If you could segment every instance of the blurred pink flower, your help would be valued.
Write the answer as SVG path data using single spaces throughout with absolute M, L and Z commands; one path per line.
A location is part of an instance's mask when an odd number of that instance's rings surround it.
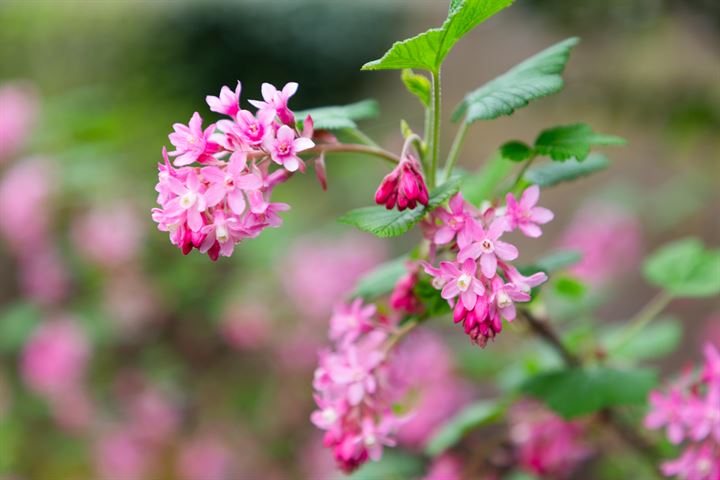
M 75 318 L 68 316 L 64 316 L 47 320 L 37 328 L 26 345 L 22 354 L 21 367 L 23 378 L 28 387 L 37 393 L 51 398 L 63 396 L 68 392 L 79 387 L 85 373 L 90 353 L 90 347 L 84 333 L 78 325 Z
M 91 425 L 93 421 L 95 412 L 94 406 L 90 397 L 83 387 L 79 386 L 70 386 L 71 389 L 56 396 L 50 399 L 50 407 L 56 423 L 62 428 L 68 431 L 75 432 L 85 432 Z
M 129 424 L 137 436 L 144 441 L 156 444 L 172 439 L 179 428 L 181 419 L 180 412 L 177 406 L 173 404 L 169 398 L 157 389 L 151 386 L 145 388 L 132 397 L 126 407 L 129 418 Z
M 448 454 L 443 454 L 442 456 L 436 457 L 430 465 L 429 471 L 423 480 L 460 480 L 463 478 L 462 473 L 462 465 L 458 457 Z
M 232 303 L 226 307 L 222 317 L 220 329 L 223 336 L 230 345 L 238 350 L 252 350 L 265 345 L 271 334 L 273 326 L 271 313 L 268 307 L 260 303 Z
M 138 215 L 130 206 L 121 202 L 115 202 L 111 208 L 97 208 L 76 218 L 72 226 L 72 238 L 77 249 L 86 259 L 101 266 L 108 268 L 116 267 L 133 260 L 141 244 L 142 232 L 142 226 Z
M 151 453 L 135 436 L 133 431 L 126 429 L 117 429 L 105 434 L 95 442 L 95 465 L 98 480 L 143 480 L 147 477 L 151 459 Z
M 103 304 L 108 314 L 108 319 L 116 328 L 117 333 L 125 337 L 132 337 L 142 332 L 143 327 L 159 320 L 158 312 L 160 305 L 153 287 L 143 273 L 134 269 L 119 270 L 106 277 L 106 282 L 103 288 Z
M 560 243 L 562 247 L 581 251 L 583 259 L 571 269 L 573 273 L 585 280 L 598 284 L 604 284 L 614 276 L 635 269 L 641 257 L 642 243 L 641 226 L 638 218 L 626 209 L 615 205 L 594 202 L 587 204 L 578 211 L 573 221 L 564 234 Z
M 27 255 L 21 256 L 19 264 L 19 279 L 23 293 L 27 297 L 45 305 L 54 304 L 65 298 L 68 293 L 70 286 L 69 273 L 53 245 L 43 246 Z
M 181 446 L 177 467 L 177 473 L 182 480 L 230 480 L 232 453 L 228 447 L 218 438 L 207 436 L 193 439 Z
M 282 277 L 286 291 L 301 314 L 312 319 L 325 321 L 338 301 L 352 290 L 360 277 L 386 258 L 386 252 L 383 243 L 369 237 L 351 234 L 340 237 L 326 237 L 314 236 L 301 239 L 292 246 L 287 258 L 283 264 L 283 273 Z
M 39 104 L 37 93 L 31 86 L 20 83 L 10 83 L 0 86 L 0 163 L 20 150 L 29 136 L 38 116 Z

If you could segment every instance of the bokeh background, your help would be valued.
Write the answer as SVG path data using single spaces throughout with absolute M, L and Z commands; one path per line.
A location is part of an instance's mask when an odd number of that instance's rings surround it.
M 348 103 L 371 97 L 380 101 L 381 117 L 361 124 L 364 132 L 391 150 L 401 148 L 400 119 L 422 131 L 422 108 L 403 88 L 397 72 L 359 72 L 362 63 L 380 56 L 392 42 L 441 23 L 447 8 L 444 1 L 312 0 L 211 2 L 71 1 L 3 1 L 0 9 L 0 479 L 193 480 L 335 478 L 329 456 L 307 418 L 312 409 L 311 380 L 317 351 L 325 342 L 328 317 L 334 303 L 349 291 L 358 277 L 378 263 L 399 256 L 418 237 L 382 242 L 334 222 L 339 213 L 367 204 L 387 167 L 371 158 L 346 156 L 328 158 L 329 189 L 323 193 L 311 172 L 277 189 L 275 198 L 292 204 L 283 227 L 241 245 L 232 258 L 213 263 L 197 253 L 184 257 L 150 221 L 160 151 L 174 122 L 186 122 L 195 110 L 211 120 L 204 98 L 241 79 L 243 100 L 259 97 L 260 82 L 300 82 L 293 109 Z M 583 37 L 566 70 L 567 89 L 511 116 L 472 127 L 460 164 L 467 170 L 477 169 L 506 139 L 532 140 L 539 130 L 559 123 L 588 122 L 598 131 L 627 137 L 629 146 L 609 151 L 613 167 L 599 175 L 543 193 L 543 203 L 557 213 L 541 240 L 518 245 L 528 263 L 543 252 L 566 246 L 586 251 L 586 261 L 564 275 L 584 281 L 581 301 L 568 302 L 561 291 L 548 299 L 557 315 L 583 342 L 582 327 L 593 318 L 611 325 L 633 315 L 654 293 L 638 272 L 642 256 L 668 240 L 693 235 L 716 247 L 720 241 L 720 4 L 712 0 L 518 0 L 515 6 L 469 34 L 450 55 L 444 70 L 444 120 L 465 93 L 539 50 L 569 36 Z M 388 456 L 396 479 L 422 473 L 423 461 L 406 455 L 463 402 L 511 385 L 519 369 L 536 368 L 538 360 L 513 353 L 525 336 L 520 327 L 484 352 L 471 347 L 462 332 L 440 323 L 428 335 L 453 395 L 426 400 L 437 415 L 404 435 L 402 447 Z M 720 304 L 713 299 L 672 303 L 667 328 L 683 330 L 674 355 L 659 365 L 669 373 L 698 358 L 701 339 L 720 337 Z M 629 478 L 617 459 L 603 470 L 603 478 Z M 471 439 L 462 447 L 475 458 L 483 454 L 481 439 Z M 447 150 L 454 132 L 446 128 L 441 143 Z

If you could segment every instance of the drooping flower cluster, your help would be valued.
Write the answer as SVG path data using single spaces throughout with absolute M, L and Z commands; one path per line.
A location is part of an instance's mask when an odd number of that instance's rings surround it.
M 296 130 L 294 113 L 288 108 L 288 100 L 297 91 L 297 83 L 289 83 L 281 91 L 268 84 L 262 86 L 263 101 L 250 101 L 258 109 L 255 114 L 240 107 L 241 86 L 239 81 L 235 91 L 223 86 L 219 97 L 207 96 L 207 102 L 211 110 L 229 117 L 203 129 L 201 116 L 195 112 L 188 125 L 176 124 L 169 138 L 175 149 L 169 153 L 163 150 L 164 162 L 159 164 L 158 201 L 161 207 L 153 210 L 153 217 L 161 231 L 169 232 L 171 242 L 187 254 L 195 247 L 215 261 L 219 255 L 228 256 L 232 254 L 235 244 L 247 238 L 255 238 L 264 228 L 280 226 L 282 220 L 277 213 L 290 209 L 287 204 L 270 201 L 271 192 L 276 185 L 285 181 L 297 170 L 304 171 L 305 166 L 298 154 L 313 147 L 313 123 L 310 117 L 305 119 L 303 132 Z M 167 157 L 174 157 L 172 165 Z
M 524 191 L 519 201 L 510 193 L 507 197 L 507 206 L 505 210 L 490 208 L 480 211 L 465 201 L 460 193 L 451 198 L 448 209 L 437 209 L 425 227 L 425 235 L 431 242 L 432 257 L 438 255 L 443 248 L 451 255 L 452 260 L 440 262 L 438 268 L 427 262 L 422 263 L 426 272 L 433 277 L 433 284 L 453 308 L 453 318 L 456 323 L 463 323 L 464 329 L 474 342 L 482 347 L 502 330 L 502 318 L 512 322 L 516 315 L 515 302 L 526 302 L 530 300 L 530 289 L 546 281 L 547 277 L 542 271 L 526 277 L 510 264 L 520 254 L 515 246 L 500 239 L 505 233 L 518 229 L 527 236 L 536 237 L 542 234 L 539 225 L 549 222 L 554 217 L 550 210 L 536 206 L 539 196 L 539 187 L 533 186 Z
M 310 418 L 316 426 L 325 431 L 323 442 L 326 447 L 331 448 L 338 467 L 345 472 L 351 472 L 369 459 L 378 460 L 382 454 L 383 446 L 395 446 L 395 440 L 393 436 L 401 420 L 392 410 L 392 400 L 396 395 L 389 380 L 391 374 L 387 348 L 389 337 L 387 326 L 375 319 L 375 306 L 364 306 L 361 300 L 356 300 L 353 304 L 338 308 L 331 320 L 331 335 L 335 348 L 320 353 L 318 367 L 315 371 L 313 384 L 317 409 Z
M 687 441 L 684 451 L 679 458 L 661 464 L 662 472 L 669 477 L 675 477 L 687 480 L 720 480 L 720 349 L 709 342 L 704 348 L 705 360 L 704 368 L 699 378 L 693 378 L 692 374 L 685 375 L 677 384 L 671 386 L 667 393 L 652 391 L 649 398 L 651 409 L 645 419 L 646 427 L 652 429 L 665 428 L 669 440 L 675 445 Z
M 375 202 L 379 205 L 384 205 L 389 211 L 397 206 L 398 210 L 402 211 L 408 208 L 415 209 L 418 203 L 427 206 L 429 201 L 429 197 L 428 190 L 421 172 L 421 166 L 417 159 L 408 154 L 404 157 L 392 171 L 387 175 L 383 179 L 375 194 Z

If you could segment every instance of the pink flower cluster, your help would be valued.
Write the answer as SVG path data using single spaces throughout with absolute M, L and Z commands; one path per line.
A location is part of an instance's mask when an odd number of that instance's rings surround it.
M 325 431 L 323 442 L 326 447 L 331 448 L 338 467 L 345 472 L 351 472 L 369 459 L 380 460 L 384 446 L 395 446 L 394 434 L 401 422 L 392 409 L 392 400 L 396 394 L 389 379 L 390 373 L 387 348 L 389 336 L 386 326 L 375 319 L 375 306 L 364 306 L 361 299 L 349 305 L 339 308 L 331 318 L 331 337 L 334 342 L 334 348 L 320 353 L 318 367 L 315 371 L 313 385 L 318 409 L 312 413 L 311 420 L 319 428 Z
M 649 397 L 651 408 L 645 419 L 646 427 L 652 429 L 666 428 L 668 439 L 674 444 L 680 444 L 687 439 L 688 443 L 679 458 L 662 464 L 662 472 L 669 477 L 675 476 L 687 480 L 720 480 L 720 352 L 717 347 L 709 343 L 704 347 L 705 361 L 703 370 L 699 378 L 694 378 L 690 375 L 685 376 L 666 393 L 652 391 Z
M 384 177 L 375 195 L 375 202 L 380 205 L 384 205 L 389 211 L 397 206 L 399 211 L 403 211 L 407 208 L 412 209 L 416 208 L 418 203 L 427 206 L 429 199 L 428 190 L 421 172 L 421 166 L 417 159 L 408 154 L 400 162 L 389 174 Z
M 548 279 L 544 273 L 539 272 L 527 277 L 522 275 L 510 262 L 518 257 L 519 253 L 515 246 L 500 239 L 505 233 L 518 229 L 527 236 L 536 237 L 542 234 L 539 226 L 552 220 L 553 214 L 550 210 L 536 206 L 539 196 L 539 187 L 533 186 L 524 191 L 518 202 L 512 194 L 507 195 L 507 206 L 505 210 L 490 208 L 480 211 L 465 201 L 460 193 L 451 198 L 448 209 L 437 209 L 426 224 L 425 234 L 432 243 L 432 258 L 443 248 L 450 253 L 452 260 L 440 262 L 438 267 L 423 261 L 424 271 L 433 277 L 433 284 L 453 308 L 453 318 L 456 323 L 462 322 L 466 333 L 470 336 L 473 342 L 483 347 L 502 330 L 502 318 L 512 322 L 516 315 L 515 302 L 526 302 L 530 300 L 530 290 Z
M 305 166 L 298 154 L 313 147 L 313 123 L 310 117 L 305 120 L 303 133 L 296 130 L 294 114 L 288 107 L 288 100 L 297 90 L 297 83 L 288 83 L 281 91 L 266 83 L 262 87 L 263 101 L 250 101 L 259 110 L 255 113 L 240 108 L 241 85 L 239 81 L 235 90 L 223 86 L 219 97 L 207 96 L 207 102 L 211 110 L 229 117 L 203 129 L 201 116 L 196 111 L 188 125 L 174 124 L 174 132 L 168 136 L 176 150 L 168 153 L 163 149 L 164 163 L 159 163 L 159 180 L 157 186 L 159 208 L 153 209 L 153 217 L 161 231 L 169 232 L 171 242 L 187 254 L 195 247 L 215 261 L 219 255 L 231 256 L 235 244 L 247 238 L 254 238 L 266 227 L 277 227 L 282 223 L 278 213 L 290 209 L 287 204 L 270 201 L 271 192 L 276 185 L 285 181 L 297 170 L 304 171 Z M 175 157 L 172 165 L 167 157 Z M 273 164 L 280 167 L 273 170 Z
M 509 418 L 511 425 L 511 439 L 517 450 L 518 461 L 522 467 L 530 473 L 545 478 L 553 478 L 560 479 L 569 477 L 582 461 L 590 455 L 591 451 L 582 439 L 585 433 L 585 425 L 579 421 L 568 422 L 564 420 L 535 402 L 521 401 L 513 406 L 509 414 Z

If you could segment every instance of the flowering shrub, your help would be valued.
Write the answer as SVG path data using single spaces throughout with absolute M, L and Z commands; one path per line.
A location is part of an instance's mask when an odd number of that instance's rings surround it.
M 656 464 L 659 452 L 618 413 L 643 401 L 655 383 L 654 372 L 621 361 L 621 353 L 673 298 L 716 295 L 720 290 L 719 255 L 691 239 L 671 246 L 646 261 L 645 276 L 663 291 L 614 335 L 599 335 L 588 352 L 569 345 L 550 320 L 543 287 L 552 272 L 571 267 L 580 278 L 604 281 L 638 257 L 637 236 L 622 216 L 590 211 L 589 218 L 572 227 L 562 244 L 582 250 L 583 262 L 574 250 L 556 252 L 529 264 L 515 244 L 518 235 L 538 240 L 554 212 L 539 205 L 541 190 L 606 168 L 608 160 L 593 148 L 624 143 L 620 137 L 599 134 L 583 123 L 546 128 L 531 145 L 516 139 L 503 144 L 483 172 L 458 174 L 454 168 L 471 125 L 513 113 L 537 99 L 562 90 L 562 73 L 577 39 L 571 38 L 544 50 L 465 96 L 452 115 L 460 127 L 447 154 L 441 150 L 441 66 L 456 42 L 477 25 L 510 5 L 511 0 L 453 0 L 443 26 L 394 44 L 384 56 L 363 66 L 364 70 L 400 69 L 405 87 L 420 100 L 426 115 L 424 133 L 418 134 L 402 121 L 403 148 L 398 154 L 383 149 L 357 129 L 356 121 L 372 114 L 372 103 L 314 109 L 296 115 L 287 104 L 299 87 L 293 82 L 280 89 L 263 83 L 261 101 L 250 101 L 257 112 L 245 111 L 240 102 L 241 87 L 223 87 L 219 96 L 206 97 L 210 110 L 229 117 L 203 129 L 201 117 L 195 112 L 188 125 L 176 124 L 169 140 L 176 149 L 163 155 L 157 187 L 159 208 L 153 210 L 153 219 L 185 255 L 195 248 L 215 259 L 231 255 L 236 244 L 282 222 L 278 214 L 290 206 L 269 200 L 274 187 L 305 171 L 311 157 L 322 188 L 327 188 L 326 155 L 344 152 L 364 154 L 392 162 L 392 168 L 377 186 L 373 206 L 349 211 L 339 221 L 380 237 L 398 237 L 419 223 L 423 238 L 414 250 L 366 275 L 355 290 L 339 298 L 329 322 L 330 349 L 321 350 L 313 382 L 316 409 L 311 422 L 324 432 L 323 444 L 330 449 L 339 469 L 349 474 L 368 461 L 379 461 L 385 449 L 405 440 L 410 448 L 422 448 L 435 459 L 426 478 L 455 479 L 465 474 L 457 457 L 448 452 L 472 430 L 507 417 L 510 427 L 504 455 L 492 455 L 471 477 L 498 478 L 515 468 L 543 478 L 568 478 L 598 452 L 589 433 L 595 426 L 613 431 L 639 454 Z M 439 407 L 466 404 L 466 395 L 443 396 L 439 403 L 412 401 L 419 383 L 431 392 L 433 366 L 420 353 L 408 354 L 409 332 L 433 318 L 449 316 L 460 325 L 473 344 L 488 349 L 507 323 L 522 319 L 523 326 L 554 349 L 559 362 L 528 375 L 508 393 L 493 400 L 467 405 L 457 414 Z M 662 474 L 693 480 L 717 480 L 720 473 L 720 386 L 717 381 L 718 350 L 708 345 L 706 368 L 696 384 L 685 380 L 668 394 L 650 393 L 652 408 L 646 423 L 649 428 L 667 427 L 671 442 L 692 441 L 678 460 L 662 463 Z M 554 288 L 573 296 L 583 292 L 581 280 L 565 279 Z M 314 304 L 313 285 L 292 287 Z M 440 389 L 462 392 L 465 386 L 442 379 Z M 347 286 L 321 289 L 342 296 Z M 424 355 L 442 355 L 429 343 Z M 516 402 L 516 394 L 535 398 Z M 552 162 L 534 165 L 543 156 Z M 404 425 L 417 425 L 403 434 Z M 361 143 L 345 143 L 349 136 Z M 514 161 L 520 167 L 510 175 Z M 451 377 L 444 368 L 440 377 Z

